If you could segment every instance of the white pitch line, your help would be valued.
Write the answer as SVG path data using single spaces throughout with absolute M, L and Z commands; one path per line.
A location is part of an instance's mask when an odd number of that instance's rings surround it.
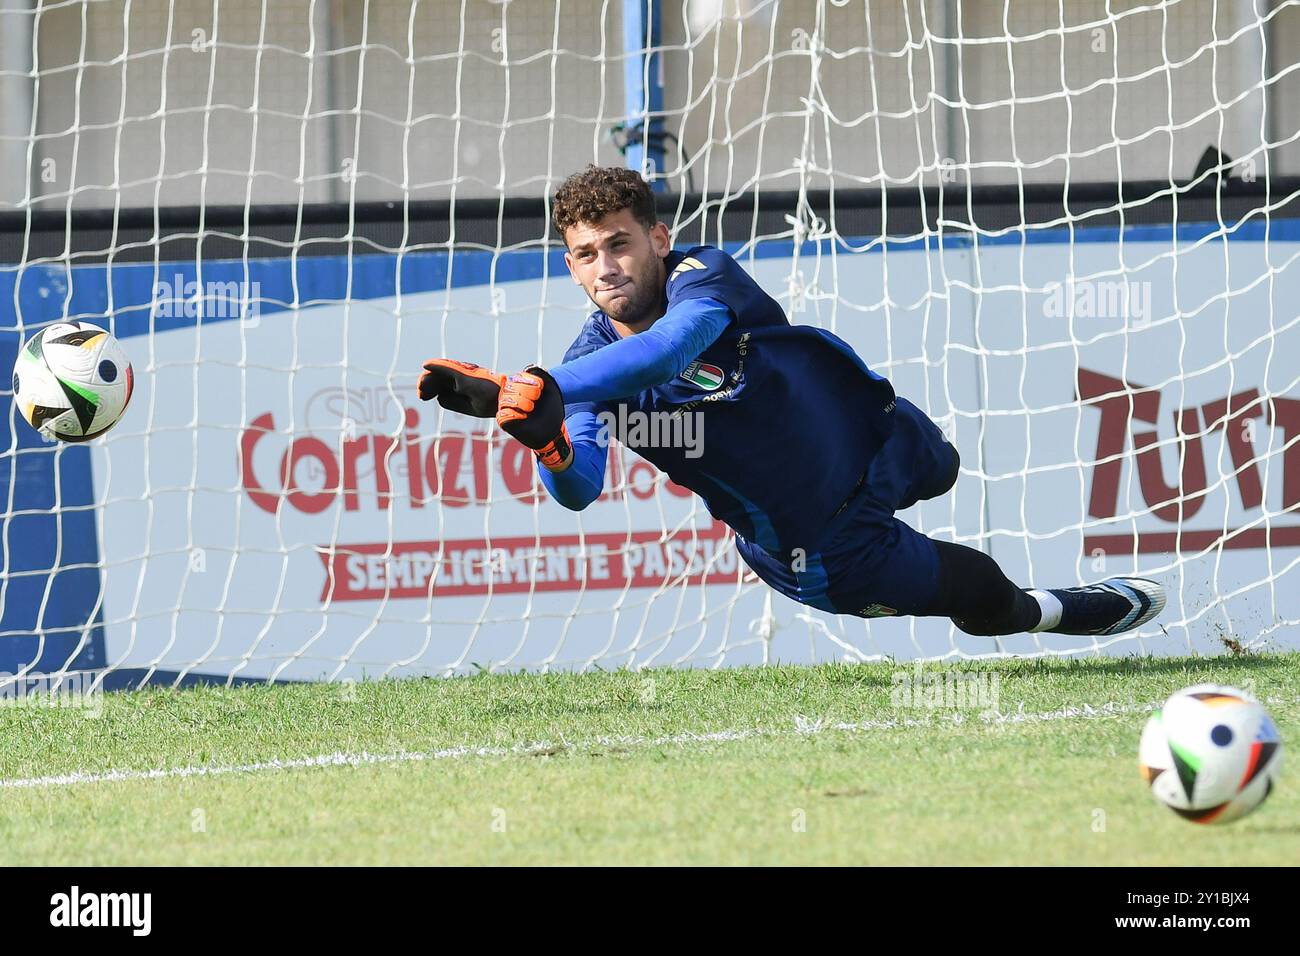
M 582 741 L 536 742 L 509 747 L 493 746 L 465 746 L 426 751 L 399 751 L 387 753 L 339 752 L 308 757 L 216 766 L 189 766 L 143 770 L 76 771 L 60 775 L 0 780 L 0 790 L 49 788 L 126 781 L 197 778 L 326 767 L 378 765 L 479 757 L 533 756 L 565 751 L 592 751 L 612 747 L 634 749 L 664 746 L 736 742 L 763 737 L 812 736 L 830 731 L 849 732 L 879 731 L 932 725 L 937 722 L 958 726 L 969 723 L 1008 724 L 1099 718 L 1153 711 L 1159 704 L 1125 704 L 1110 702 L 1099 706 L 1069 707 L 1047 712 L 1010 712 L 940 713 L 924 719 L 899 718 L 858 722 L 827 722 L 796 715 L 788 728 L 755 728 L 701 732 L 685 732 L 657 737 L 631 736 L 601 736 Z

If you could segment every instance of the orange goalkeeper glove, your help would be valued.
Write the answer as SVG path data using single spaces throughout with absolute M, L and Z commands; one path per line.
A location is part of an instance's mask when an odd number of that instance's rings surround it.
M 496 421 L 506 432 L 534 451 L 545 468 L 559 472 L 567 467 L 572 456 L 572 447 L 565 422 L 565 411 L 563 397 L 553 377 L 545 369 L 531 365 L 523 372 L 508 376 L 501 390 Z
M 432 359 L 423 364 L 424 371 L 418 382 L 419 399 L 426 401 L 436 397 L 440 405 L 446 409 L 479 418 L 492 418 L 497 415 L 500 393 L 505 381 L 505 376 L 471 363 L 447 359 Z

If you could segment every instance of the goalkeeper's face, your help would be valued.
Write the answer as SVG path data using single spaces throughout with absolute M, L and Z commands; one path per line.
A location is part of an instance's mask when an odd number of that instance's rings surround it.
M 634 217 L 630 209 L 623 209 L 594 223 L 577 223 L 566 230 L 566 263 L 575 281 L 581 285 L 595 305 L 612 319 L 637 331 L 661 316 L 663 306 L 664 260 L 671 248 L 667 226 L 659 222 L 649 229 Z

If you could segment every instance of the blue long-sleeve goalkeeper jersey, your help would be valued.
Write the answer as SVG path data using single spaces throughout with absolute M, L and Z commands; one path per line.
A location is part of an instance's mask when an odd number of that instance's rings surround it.
M 847 343 L 825 330 L 790 324 L 782 310 L 731 256 L 713 247 L 699 246 L 667 256 L 666 313 L 649 330 L 623 340 L 603 311 L 593 312 L 559 365 L 550 369 L 566 399 L 566 418 L 576 459 L 564 473 L 538 468 L 547 489 L 565 506 L 579 510 L 599 496 L 608 452 L 601 441 L 603 429 L 703 499 L 710 512 L 749 541 L 769 551 L 816 550 L 835 515 L 861 483 L 871 461 L 892 432 L 895 395 L 890 382 L 870 370 Z M 692 430 L 671 430 L 664 415 L 696 415 Z M 691 434 L 691 444 L 660 439 Z

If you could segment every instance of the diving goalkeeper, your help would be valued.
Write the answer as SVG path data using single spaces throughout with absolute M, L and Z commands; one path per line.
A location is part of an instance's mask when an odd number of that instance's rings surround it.
M 631 169 L 591 167 L 567 179 L 555 194 L 551 219 L 565 242 L 568 269 L 596 306 L 561 363 L 546 369 L 534 366 L 508 377 L 473 364 L 445 359 L 429 360 L 419 383 L 420 397 L 465 414 L 490 418 L 537 454 L 540 478 L 553 497 L 568 509 L 582 510 L 602 493 L 607 452 L 601 431 L 610 423 L 637 420 L 627 413 L 677 412 L 702 415 L 702 447 L 628 447 L 702 498 L 713 516 L 735 529 L 739 554 L 766 584 L 796 601 L 830 612 L 868 617 L 907 615 L 948 617 L 966 633 L 988 636 L 1040 631 L 1105 636 L 1133 629 L 1153 618 L 1166 603 L 1162 585 L 1140 577 L 1113 577 L 1091 586 L 1022 590 L 982 551 L 924 536 L 897 518 L 894 513 L 951 490 L 960 471 L 958 453 L 929 418 L 865 365 L 848 344 L 826 330 L 790 324 L 779 305 L 726 253 L 709 245 L 674 251 L 648 185 Z

